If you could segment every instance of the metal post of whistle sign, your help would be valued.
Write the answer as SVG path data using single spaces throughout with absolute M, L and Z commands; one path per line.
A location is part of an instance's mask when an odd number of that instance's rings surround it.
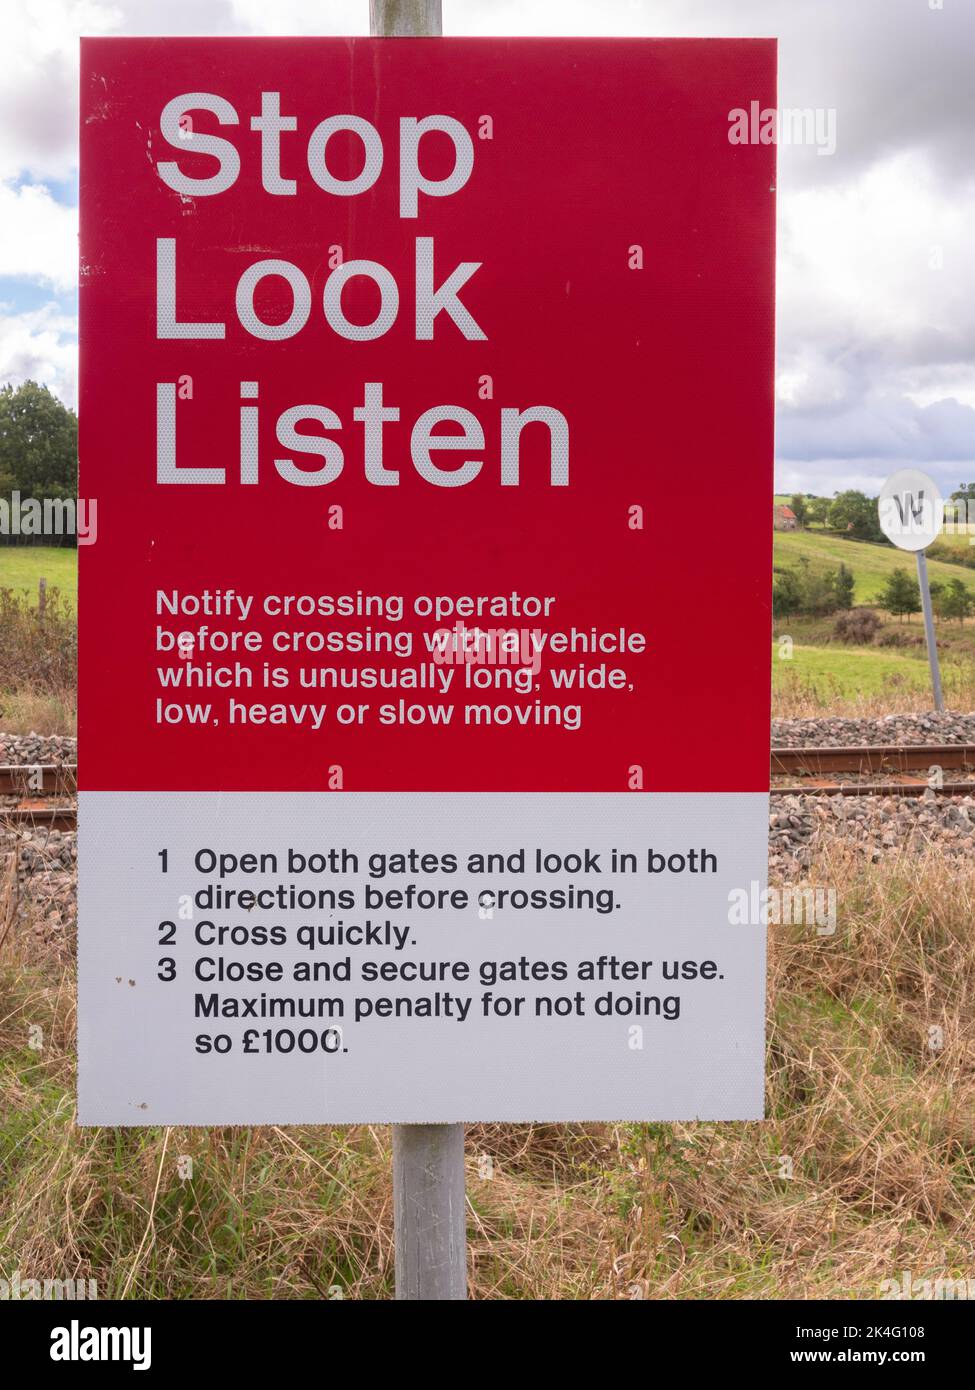
M 393 1157 L 396 1300 L 455 1301 L 467 1298 L 464 1126 L 460 1124 L 393 1125 Z M 442 34 L 441 0 L 370 0 L 370 33 L 378 37 L 436 37 Z
M 925 552 L 923 549 L 916 552 L 917 571 L 924 622 L 935 709 L 941 713 L 944 708 L 943 697 L 933 618 L 932 605 Z
M 901 549 L 915 552 L 918 578 L 935 709 L 942 713 L 944 706 L 925 550 L 935 540 L 941 529 L 944 512 L 944 503 L 936 483 L 920 470 L 906 469 L 897 472 L 885 482 L 878 498 L 878 511 L 881 528 L 894 545 Z

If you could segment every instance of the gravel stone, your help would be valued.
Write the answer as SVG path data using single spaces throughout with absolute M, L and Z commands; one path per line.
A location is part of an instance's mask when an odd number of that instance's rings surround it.
M 975 714 L 931 713 L 922 714 L 896 714 L 875 718 L 826 717 L 805 719 L 773 720 L 771 730 L 771 747 L 792 748 L 842 746 L 947 744 L 975 744 Z
M 32 733 L 25 735 L 8 734 L 0 732 L 0 764 L 15 765 L 45 765 L 75 764 L 77 760 L 77 738 L 64 736 L 45 736 Z

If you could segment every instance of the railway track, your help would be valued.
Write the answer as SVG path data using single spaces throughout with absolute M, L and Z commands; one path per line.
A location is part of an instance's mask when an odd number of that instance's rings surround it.
M 773 749 L 771 755 L 771 793 L 778 795 L 814 794 L 854 796 L 921 796 L 930 789 L 940 796 L 961 796 L 975 793 L 975 744 L 952 744 L 948 745 L 884 745 L 840 746 Z M 944 774 L 961 770 L 971 774 L 968 778 L 949 778 Z M 836 779 L 840 773 L 853 774 L 853 780 Z M 786 783 L 775 779 L 786 776 L 799 779 Z M 890 779 L 891 772 L 901 774 L 897 780 Z
M 62 830 L 76 830 L 77 816 L 74 800 L 77 788 L 77 770 L 75 765 L 15 765 L 0 765 L 0 821 L 13 825 Z
M 947 745 L 885 745 L 773 748 L 771 755 L 771 770 L 773 774 L 804 773 L 817 776 L 825 773 L 850 771 L 862 774 L 896 771 L 929 770 L 934 767 L 945 769 L 975 769 L 975 744 L 951 744 Z
M 77 771 L 75 765 L 48 765 L 32 766 L 16 765 L 0 765 L 0 795 L 58 794 L 63 795 L 74 795 L 77 787 Z
M 975 795 L 975 744 L 926 745 L 882 745 L 776 748 L 771 749 L 770 790 L 772 795 L 904 796 L 917 798 L 930 789 L 939 797 Z M 70 831 L 76 828 L 77 767 L 72 764 L 31 765 L 0 765 L 0 822 Z M 969 777 L 946 777 L 949 772 L 969 773 Z M 845 780 L 837 774 L 850 774 Z

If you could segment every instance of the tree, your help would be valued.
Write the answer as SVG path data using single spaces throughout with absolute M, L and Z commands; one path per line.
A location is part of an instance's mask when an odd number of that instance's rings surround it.
M 0 388 L 0 493 L 8 493 L 16 489 L 24 495 L 40 499 L 73 497 L 77 495 L 77 418 L 47 388 L 29 380 L 16 387 L 8 384 Z
M 795 570 L 783 570 L 776 575 L 773 582 L 772 605 L 774 618 L 794 615 L 800 611 L 802 598 L 798 575 Z
M 799 527 L 801 528 L 805 526 L 808 513 L 807 503 L 805 497 L 801 494 L 796 493 L 790 499 L 789 505 L 795 516 Z
M 920 611 L 921 606 L 919 585 L 904 569 L 896 568 L 890 573 L 878 600 L 879 606 L 892 615 L 902 616 Z
M 833 577 L 833 586 L 837 601 L 837 608 L 844 610 L 850 610 L 853 606 L 855 580 L 852 571 L 841 562 Z
M 800 613 L 815 616 L 829 615 L 841 608 L 849 609 L 852 605 L 854 580 L 852 573 L 842 564 L 838 570 L 812 568 L 807 557 L 802 557 L 796 567 L 779 571 L 776 575 L 773 586 L 773 613 L 776 618 Z
M 874 541 L 885 541 L 884 536 L 879 524 L 876 500 L 868 498 L 861 492 L 854 490 L 848 490 L 837 495 L 830 505 L 828 515 L 829 525 L 834 529 L 845 533 L 853 538 Z
M 835 570 L 814 570 L 804 557 L 799 564 L 800 602 L 800 611 L 813 616 L 823 616 L 835 612 L 838 606 L 835 584 Z
M 830 498 L 814 498 L 808 500 L 806 507 L 807 520 L 809 524 L 826 525 L 831 505 Z
M 970 616 L 975 605 L 970 591 L 961 579 L 954 578 L 945 585 L 939 585 L 937 593 L 932 592 L 932 602 L 939 617 L 946 619 L 957 618 L 963 626 L 965 617 Z
M 975 521 L 975 483 L 968 483 L 960 485 L 952 494 L 950 498 L 945 504 L 945 515 L 946 529 L 951 529 L 952 524 L 965 526 L 971 521 Z

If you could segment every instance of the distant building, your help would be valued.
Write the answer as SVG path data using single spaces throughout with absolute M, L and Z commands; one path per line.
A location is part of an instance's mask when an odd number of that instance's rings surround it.
M 779 531 L 794 530 L 798 528 L 798 522 L 795 514 L 789 506 L 783 504 L 773 506 L 773 529 Z

